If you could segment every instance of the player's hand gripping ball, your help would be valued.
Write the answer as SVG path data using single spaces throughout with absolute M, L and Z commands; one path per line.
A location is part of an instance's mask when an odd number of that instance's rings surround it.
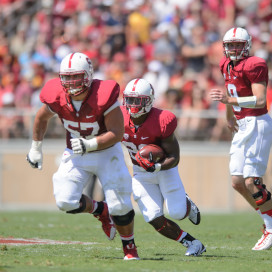
M 149 172 L 153 172 L 156 171 L 156 164 L 157 164 L 162 161 L 165 157 L 165 154 L 162 148 L 159 146 L 153 144 L 149 144 L 140 149 L 137 153 L 135 157 L 138 164 L 145 169 L 145 170 Z

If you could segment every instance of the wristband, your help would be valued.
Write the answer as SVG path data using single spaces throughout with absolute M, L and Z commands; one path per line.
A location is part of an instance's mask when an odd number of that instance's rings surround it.
M 91 151 L 97 150 L 98 147 L 97 138 L 95 137 L 89 140 L 87 140 L 87 144 L 88 143 L 86 147 L 86 148 L 88 152 Z
M 237 102 L 240 107 L 245 108 L 255 108 L 257 99 L 256 96 L 250 96 L 246 97 L 237 97 Z
M 38 141 L 32 140 L 31 150 L 32 149 L 36 151 L 41 151 L 42 149 L 42 141 Z
M 161 170 L 161 164 L 159 163 L 157 163 L 153 166 L 155 166 L 155 171 L 153 172 L 157 172 Z

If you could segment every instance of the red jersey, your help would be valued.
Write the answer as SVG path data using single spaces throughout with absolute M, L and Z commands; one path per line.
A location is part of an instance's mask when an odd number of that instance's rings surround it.
M 82 137 L 88 139 L 92 138 L 97 135 L 100 135 L 107 131 L 104 122 L 104 114 L 110 107 L 116 103 L 119 96 L 120 89 L 119 85 L 115 81 L 109 80 L 101 81 L 103 80 L 94 79 L 90 87 L 88 94 L 82 103 L 80 110 L 76 111 L 69 96 L 64 91 L 59 78 L 54 78 L 56 79 L 49 80 L 41 90 L 40 97 L 41 102 L 47 104 L 51 110 L 57 114 L 61 120 L 66 130 L 66 141 L 67 147 L 71 149 L 70 139 L 77 137 L 77 138 Z
M 177 121 L 176 117 L 172 112 L 165 110 L 158 109 L 153 107 L 149 113 L 147 118 L 144 123 L 137 128 L 137 130 L 135 126 L 130 119 L 130 115 L 125 106 L 121 106 L 122 114 L 123 112 L 124 120 L 125 132 L 123 137 L 122 142 L 127 148 L 128 150 L 133 164 L 138 165 L 135 159 L 136 154 L 142 147 L 146 145 L 151 144 L 161 145 L 161 140 L 168 137 L 173 134 L 177 126 Z
M 230 59 L 223 57 L 220 62 L 220 68 L 225 80 L 225 85 L 227 89 L 230 96 L 235 97 L 242 97 L 253 96 L 251 85 L 253 83 L 266 82 L 268 85 L 268 68 L 266 63 L 264 59 L 255 56 L 251 56 L 246 58 L 239 61 L 236 65 L 232 67 Z M 261 108 L 242 108 L 238 106 L 232 106 L 233 111 L 237 119 L 241 119 L 247 116 L 259 116 L 267 113 L 267 107 Z

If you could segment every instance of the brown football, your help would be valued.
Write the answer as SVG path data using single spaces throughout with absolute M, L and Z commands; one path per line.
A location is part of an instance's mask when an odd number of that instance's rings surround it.
M 161 161 L 165 158 L 165 154 L 164 151 L 160 146 L 152 144 L 149 144 L 140 149 L 139 152 L 141 156 L 142 157 L 149 160 L 150 156 L 150 153 L 152 153 L 153 162 L 157 163 Z

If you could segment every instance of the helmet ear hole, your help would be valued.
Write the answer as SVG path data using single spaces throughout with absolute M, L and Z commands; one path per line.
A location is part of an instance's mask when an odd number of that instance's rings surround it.
M 154 90 L 151 84 L 145 80 L 140 78 L 138 78 L 130 81 L 127 85 L 124 91 L 123 96 L 123 104 L 128 108 L 129 112 L 132 117 L 137 118 L 144 114 L 148 113 L 151 109 L 153 105 L 154 97 Z

